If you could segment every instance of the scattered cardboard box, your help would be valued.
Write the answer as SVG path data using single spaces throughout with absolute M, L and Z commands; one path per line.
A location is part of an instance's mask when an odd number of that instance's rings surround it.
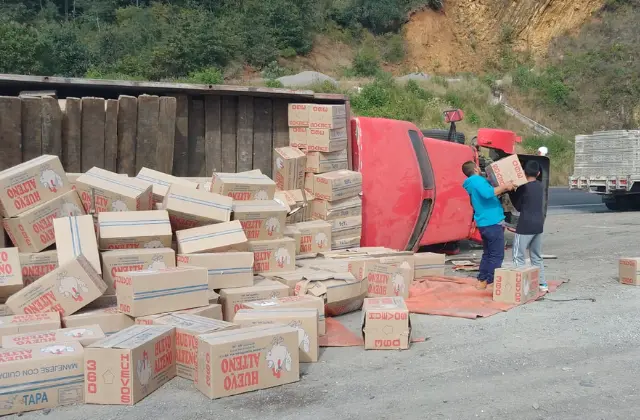
M 74 259 L 60 266 L 10 297 L 6 303 L 15 314 L 26 314 L 56 311 L 63 315 L 71 315 L 102 295 L 107 287 L 103 280 L 84 256 L 80 255 Z
M 115 279 L 120 273 L 124 273 L 132 271 L 151 270 L 157 270 L 174 267 L 176 266 L 176 258 L 175 251 L 170 248 L 152 248 L 148 249 L 120 250 L 108 251 L 102 252 L 102 256 L 103 278 L 108 287 L 104 295 L 111 295 L 115 294 Z
M 359 310 L 363 301 L 367 294 L 367 280 L 357 280 L 351 273 L 345 272 L 338 273 L 326 271 L 317 272 L 314 277 L 306 278 L 295 286 L 295 295 L 300 296 L 307 294 L 324 299 L 325 305 L 325 316 L 336 316 Z
M 39 157 L 9 168 L 0 172 L 0 215 L 6 218 L 17 216 L 29 210 L 40 206 L 70 191 L 71 187 L 58 156 L 44 155 Z
M 314 200 L 315 198 L 315 193 L 314 195 L 315 185 L 315 176 L 316 174 L 307 172 L 309 173 L 305 173 L 305 180 L 304 187 L 305 191 L 306 191 L 314 196 Z
M 235 200 L 243 201 L 252 200 L 271 200 L 275 197 L 276 183 L 264 174 L 238 173 L 213 173 L 211 192 L 231 197 Z
M 142 167 L 136 177 L 137 179 L 152 184 L 152 190 L 154 202 L 163 202 L 165 196 L 171 185 L 178 185 L 194 190 L 198 188 L 198 183 L 150 169 L 145 167 Z
M 318 361 L 319 346 L 318 341 L 318 313 L 315 309 L 295 308 L 290 309 L 268 310 L 252 310 L 242 309 L 235 314 L 234 323 L 243 327 L 264 325 L 283 324 L 298 330 L 298 344 L 300 363 L 310 363 Z
M 309 127 L 309 115 L 312 104 L 290 103 L 288 106 L 288 127 Z
M 95 233 L 93 217 L 89 215 L 57 218 L 53 220 L 58 260 L 59 265 L 72 260 L 79 255 L 84 255 L 99 274 L 102 274 L 97 241 Z
M 291 238 L 295 240 L 295 249 L 300 251 L 302 234 L 298 229 L 291 225 L 287 225 L 284 230 L 283 233 L 285 237 Z
M 306 150 L 307 139 L 308 135 L 308 127 L 289 127 L 289 146 L 298 148 L 302 150 Z
M 248 287 L 221 289 L 219 292 L 220 296 L 219 300 L 222 306 L 224 320 L 231 322 L 236 312 L 243 307 L 241 305 L 247 302 L 256 301 L 279 298 L 289 296 L 289 288 L 286 286 L 276 281 L 264 279 L 255 281 L 253 286 Z
M 301 222 L 294 225 L 294 226 L 300 233 L 300 238 L 299 247 L 296 252 L 298 254 L 314 254 L 325 251 L 330 249 L 332 238 L 332 231 L 331 224 L 321 220 L 313 220 L 315 221 Z
M 177 267 L 188 266 L 202 267 L 208 269 L 208 286 L 209 290 L 225 288 L 242 287 L 253 286 L 253 273 L 254 255 L 250 252 L 229 252 L 225 253 L 189 254 L 179 254 L 177 257 Z
M 65 316 L 61 319 L 65 328 L 78 328 L 93 325 L 99 325 L 103 332 L 107 336 L 134 325 L 134 320 L 118 310 L 116 306 L 103 308 L 86 310 L 71 315 Z
M 422 253 L 418 253 L 414 254 L 414 279 L 420 279 L 432 276 L 444 276 L 445 272 L 445 255 L 435 253 L 426 252 Z
M 345 143 L 345 149 L 332 152 L 317 152 L 309 151 L 307 154 L 306 167 L 304 171 L 318 174 L 328 172 L 348 169 L 348 152 L 346 148 L 346 141 Z
M 166 210 L 151 210 L 149 211 L 121 212 L 103 212 L 98 215 L 99 231 L 99 245 L 101 250 L 152 248 L 171 248 L 172 232 L 168 214 Z
M 301 296 L 287 296 L 263 300 L 246 302 L 241 305 L 241 309 L 262 310 L 260 311 L 273 310 L 306 309 L 312 309 L 316 311 L 318 320 L 317 327 L 318 334 L 322 336 L 326 334 L 325 310 L 324 299 L 309 295 L 303 295 Z M 305 276 L 299 276 L 298 281 L 304 280 Z
M 309 110 L 309 129 L 335 129 L 347 127 L 346 114 L 346 109 L 345 105 L 327 105 L 313 104 Z
M 194 381 L 196 388 L 211 399 L 218 398 L 295 382 L 299 380 L 298 330 L 292 327 L 275 325 L 269 326 L 262 325 L 240 329 L 199 335 L 197 373 Z M 236 349 L 242 349 L 243 355 L 239 358 Z
M 95 324 L 77 328 L 70 328 L 56 329 L 44 331 L 21 333 L 13 335 L 2 336 L 2 348 L 12 348 L 37 345 L 72 342 L 77 341 L 83 346 L 89 345 L 106 337 L 99 325 Z
M 399 296 L 405 298 L 409 298 L 409 289 L 414 277 L 414 262 L 413 257 L 382 257 L 378 261 L 365 263 L 364 270 L 364 275 L 368 282 L 368 292 L 367 297 L 390 297 Z
M 24 285 L 19 255 L 17 248 L 0 248 L 0 298 L 7 298 L 22 289 Z
M 513 268 L 500 268 L 495 270 L 494 277 L 494 281 L 493 300 L 495 301 L 513 304 L 522 304 L 537 296 L 539 287 L 539 268 L 528 266 Z
M 35 252 L 39 252 L 55 243 L 55 235 L 54 231 L 53 220 L 60 217 L 69 216 L 79 216 L 85 214 L 84 210 L 77 193 L 72 190 L 35 208 L 30 209 L 16 217 L 9 218 L 3 220 L 3 226 L 15 246 L 23 253 Z
M 0 404 L 0 416 L 29 411 L 55 408 L 61 406 L 82 403 L 83 399 L 83 382 L 84 351 L 79 342 L 61 342 L 59 343 L 4 349 L 0 349 L 0 377 L 3 378 L 2 385 L 2 404 Z
M 362 218 L 360 215 L 348 217 L 335 219 L 329 221 L 331 227 L 332 235 L 332 240 L 351 237 L 356 237 L 361 236 L 362 232 Z
M 343 250 L 352 248 L 360 246 L 361 242 L 361 237 L 359 234 L 358 236 L 333 239 L 331 248 L 334 250 Z
M 341 200 L 332 201 L 320 200 L 314 200 L 311 206 L 313 219 L 332 220 L 351 217 L 361 216 L 362 212 L 362 201 L 359 195 Z
M 151 326 L 133 325 L 85 348 L 85 403 L 96 404 L 133 405 L 147 396 L 176 376 L 175 328 L 167 326 Z
M 46 251 L 38 253 L 20 253 L 19 256 L 23 280 L 25 286 L 32 283 L 44 275 L 57 268 L 58 266 L 58 259 L 56 249 L 51 251 Z
M 347 130 L 346 126 L 341 128 L 332 129 L 324 128 L 309 128 L 307 136 L 307 145 L 306 150 L 310 152 L 323 152 L 327 153 L 334 152 L 346 151 L 347 147 Z
M 277 191 L 275 194 L 275 200 L 284 205 L 289 207 L 289 211 L 287 215 L 286 223 L 289 224 L 312 220 L 311 219 L 311 207 L 314 200 L 314 195 L 303 189 L 298 190 L 282 191 Z
M 254 273 L 268 273 L 293 271 L 295 269 L 296 243 L 294 239 L 290 238 L 282 238 L 273 240 L 249 242 L 249 251 L 254 252 Z
M 82 175 L 76 181 L 76 187 L 81 200 L 87 213 L 116 212 L 140 211 L 153 209 L 153 203 L 152 184 L 135 178 L 124 177 L 120 175 L 97 167 L 93 167 Z
M 57 329 L 61 327 L 61 320 L 59 312 L 43 312 L 43 313 L 11 315 L 0 317 L 0 338 L 7 336 L 16 334 L 50 330 L 53 329 Z
M 619 259 L 619 281 L 621 284 L 634 285 L 640 285 L 640 274 L 638 268 L 640 258 L 632 258 L 624 257 Z
M 223 222 L 227 222 L 231 220 L 231 215 L 233 199 L 222 195 L 174 184 L 169 189 L 164 198 L 163 206 L 168 212 L 172 227 L 174 231 L 181 230 Z
M 323 200 L 332 201 L 344 199 L 356 196 L 362 192 L 362 175 L 358 172 L 346 170 L 337 171 L 314 175 L 314 188 L 313 192 L 316 198 Z
M 184 230 L 176 232 L 178 250 L 180 254 L 185 254 L 208 253 L 233 251 L 244 252 L 248 250 L 248 242 L 240 221 L 222 223 Z
M 81 173 L 66 173 L 67 178 L 71 186 L 72 191 L 73 190 L 76 190 L 76 180 L 83 174 Z
M 409 312 L 403 298 L 399 297 L 387 297 L 383 298 L 368 298 L 364 300 L 362 310 L 363 314 L 362 323 L 362 330 L 365 344 L 364 345 L 365 349 L 376 350 L 401 350 L 409 348 L 410 342 L 411 329 Z
M 223 320 L 222 312 L 222 308 L 220 304 L 211 304 L 206 306 L 171 312 L 167 312 L 144 316 L 135 318 L 135 324 L 144 325 L 153 325 L 156 320 L 167 315 L 182 314 L 194 315 L 214 320 Z
M 287 208 L 282 204 L 275 200 L 254 200 L 250 201 L 238 201 L 233 204 L 233 219 L 240 221 L 248 241 L 279 239 L 283 237 L 283 230 L 286 224 Z
M 527 183 L 528 181 L 517 155 L 514 154 L 494 162 L 486 167 L 486 172 L 488 178 L 494 186 L 501 186 L 511 181 L 517 187 L 521 186 Z
M 281 191 L 300 189 L 304 187 L 304 177 L 307 158 L 305 154 L 300 149 L 293 147 L 274 148 L 273 174 L 273 178 L 276 183 L 276 188 Z

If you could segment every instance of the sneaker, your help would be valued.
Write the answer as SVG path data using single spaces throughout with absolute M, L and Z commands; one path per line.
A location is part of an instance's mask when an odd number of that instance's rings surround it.
M 545 293 L 549 291 L 548 285 L 546 284 L 542 284 L 539 286 L 539 290 L 542 292 L 546 292 Z
M 476 285 L 476 289 L 481 290 L 486 290 L 488 286 L 486 281 L 478 281 Z

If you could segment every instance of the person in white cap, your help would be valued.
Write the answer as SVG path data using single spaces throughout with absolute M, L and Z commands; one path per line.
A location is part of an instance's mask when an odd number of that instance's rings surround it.
M 541 156 L 546 156 L 548 152 L 548 148 L 544 146 L 543 146 L 538 149 L 538 155 Z

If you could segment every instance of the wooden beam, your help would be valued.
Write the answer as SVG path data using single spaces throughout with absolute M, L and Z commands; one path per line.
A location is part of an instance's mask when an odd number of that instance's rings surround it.
M 205 96 L 205 156 L 206 176 L 211 176 L 214 172 L 218 172 L 222 171 L 222 143 L 221 120 L 221 98 L 218 96 Z
M 156 169 L 155 158 L 158 139 L 159 97 L 154 95 L 142 95 L 138 97 L 138 115 L 137 126 L 136 149 L 136 174 L 143 167 L 147 167 L 152 169 Z
M 105 101 L 103 98 L 85 97 L 82 100 L 82 126 L 81 130 L 82 136 L 82 173 L 94 167 L 98 167 L 103 168 L 105 160 Z
M 254 103 L 254 124 L 253 147 L 253 169 L 259 169 L 265 174 L 271 177 L 272 173 L 273 133 L 273 102 L 271 99 L 255 98 Z
M 238 107 L 237 144 L 237 171 L 239 172 L 248 171 L 253 169 L 253 134 L 254 112 L 254 107 L 253 98 L 249 97 L 239 97 Z
M 205 112 L 203 99 L 191 99 L 189 109 L 189 155 L 188 159 L 189 163 L 189 176 L 198 177 L 202 177 L 206 176 L 205 154 Z
M 188 169 L 189 165 L 188 158 L 188 141 L 189 109 L 189 101 L 187 96 L 183 95 L 176 96 L 176 120 L 174 146 L 173 163 L 173 174 L 177 176 L 184 177 L 188 176 Z
M 118 122 L 118 100 L 112 99 L 108 99 L 105 104 L 105 158 L 104 169 L 114 172 L 117 172 L 118 142 L 118 134 L 117 130 Z
M 121 95 L 118 100 L 118 121 L 117 128 L 118 144 L 117 173 L 125 173 L 133 177 L 136 173 L 136 146 L 138 110 L 137 101 L 137 97 Z
M 11 167 L 19 164 L 22 160 L 22 153 L 21 149 L 22 143 L 22 122 L 21 118 L 22 112 L 22 104 L 20 98 L 12 97 L 0 96 L 0 170 L 4 170 Z M 0 240 L 4 239 L 4 232 L 0 232 Z
M 236 162 L 237 157 L 236 154 L 237 121 L 238 99 L 237 97 L 222 97 L 221 122 L 222 144 L 222 172 L 236 172 L 237 167 Z
M 38 97 L 25 97 L 21 98 L 22 104 L 22 110 L 21 114 L 22 124 L 22 160 L 27 161 L 39 157 L 42 153 L 42 99 Z
M 288 108 L 288 101 L 279 99 L 273 101 L 273 147 L 277 148 L 289 146 Z
M 159 133 L 158 144 L 156 151 L 156 170 L 172 175 L 173 165 L 173 156 L 175 144 L 176 124 L 176 106 L 177 108 L 176 97 L 160 97 L 158 129 Z
M 66 171 L 72 173 L 78 173 L 82 171 L 81 164 L 81 148 L 82 144 L 81 127 L 82 116 L 81 107 L 81 98 L 69 97 L 65 101 L 65 106 L 62 125 L 62 164 Z
M 63 117 L 58 100 L 50 96 L 44 96 L 42 99 L 42 153 L 57 156 L 61 156 L 62 152 L 62 123 Z

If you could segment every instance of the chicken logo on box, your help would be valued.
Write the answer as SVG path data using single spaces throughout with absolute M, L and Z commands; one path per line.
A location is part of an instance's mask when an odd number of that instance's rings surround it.
M 44 169 L 40 175 L 40 182 L 44 187 L 49 189 L 50 191 L 56 193 L 59 187 L 60 189 L 63 185 L 63 181 L 61 176 L 57 174 L 54 170 L 50 169 Z
M 278 219 L 274 217 L 272 217 L 268 219 L 267 218 L 266 225 L 267 232 L 269 236 L 273 236 L 273 232 L 279 233 L 281 228 L 280 223 Z
M 280 337 L 275 337 L 272 343 L 272 347 L 266 355 L 267 367 L 272 370 L 273 376 L 279 379 L 281 376 L 283 370 L 289 372 L 292 368 L 292 362 L 291 355 L 287 348 L 283 343 L 283 339 Z
M 61 206 L 61 213 L 60 217 L 69 216 L 80 216 L 84 214 L 83 210 L 82 210 L 75 204 L 71 202 L 66 201 L 65 200 Z
M 64 333 L 65 336 L 76 338 L 82 338 L 86 336 L 91 336 L 94 334 L 93 331 L 87 329 L 81 328 L 77 329 L 75 329 Z
M 54 355 L 58 355 L 66 353 L 71 353 L 75 351 L 76 350 L 72 347 L 63 345 L 51 345 L 53 346 L 48 346 L 41 349 L 40 351 L 43 353 L 49 353 Z
M 81 280 L 75 277 L 68 276 L 66 271 L 61 271 L 58 275 L 58 280 L 60 284 L 58 290 L 61 294 L 68 298 L 71 298 L 77 302 L 81 302 L 84 300 L 80 292 L 88 292 L 89 290 L 86 284 Z
M 267 191 L 265 190 L 259 190 L 255 195 L 255 200 L 269 200 L 269 196 Z
M 148 352 L 144 350 L 142 359 L 138 360 L 137 367 L 138 378 L 141 386 L 142 386 L 143 390 L 142 389 L 143 394 L 147 394 L 147 388 L 150 379 L 152 375 L 152 371 L 151 364 L 149 360 Z
M 299 348 L 306 352 L 310 352 L 310 338 L 308 334 L 302 326 L 300 321 L 291 321 L 288 325 L 298 330 L 298 340 Z
M 291 257 L 287 249 L 285 248 L 279 248 L 276 252 L 275 254 L 276 262 L 279 268 L 284 268 L 286 264 L 287 265 L 291 263 Z
M 150 249 L 157 248 L 164 248 L 164 246 L 161 241 L 157 240 L 153 240 L 144 244 L 144 248 Z
M 157 254 L 152 257 L 152 263 L 148 266 L 147 270 L 153 270 L 153 271 L 165 269 L 167 268 L 166 264 L 164 261 L 164 257 L 161 255 Z
M 128 207 L 124 201 L 120 200 L 114 200 L 111 205 L 111 211 L 114 212 L 125 212 L 130 211 Z

